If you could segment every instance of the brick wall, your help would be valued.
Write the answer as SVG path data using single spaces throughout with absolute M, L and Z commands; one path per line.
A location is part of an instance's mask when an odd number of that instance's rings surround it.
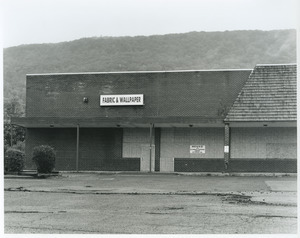
M 28 75 L 27 80 L 26 117 L 135 117 L 180 116 L 186 117 L 191 116 L 217 117 L 224 118 L 224 113 L 227 108 L 232 105 L 242 87 L 250 74 L 250 70 L 242 70 L 240 71 L 198 71 L 129 73 L 93 74 L 68 74 L 46 75 Z M 103 94 L 144 94 L 145 98 L 145 105 L 133 107 L 99 107 L 99 97 Z M 83 97 L 88 97 L 89 103 L 83 103 Z
M 135 157 L 131 158 L 122 158 L 122 148 L 123 130 L 118 128 L 80 128 L 79 159 L 79 170 L 83 171 L 85 170 L 106 171 L 110 170 L 139 171 L 140 167 L 140 159 Z M 66 171 L 69 170 L 76 170 L 76 144 L 77 132 L 76 128 L 47 128 L 49 129 L 41 128 L 31 129 L 27 129 L 26 142 L 26 169 L 36 169 L 32 161 L 32 151 L 35 146 L 47 144 L 55 148 L 56 154 L 56 170 Z
M 111 162 L 114 160 L 122 159 L 122 129 L 114 128 L 82 128 L 80 131 L 80 141 L 79 145 L 80 151 L 79 170 L 95 170 L 97 171 L 110 170 L 109 167 L 113 167 Z
M 46 128 L 48 129 L 42 128 L 35 129 L 29 128 L 31 129 L 27 129 L 26 138 L 26 169 L 35 169 L 35 165 L 32 161 L 32 152 L 34 147 L 40 145 L 49 145 L 55 148 L 56 154 L 56 166 L 55 166 L 57 170 L 76 170 L 76 128 L 66 128 L 62 129 L 54 128 Z

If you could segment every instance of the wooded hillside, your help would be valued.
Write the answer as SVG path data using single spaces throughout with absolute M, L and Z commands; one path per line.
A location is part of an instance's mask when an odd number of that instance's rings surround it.
M 26 74 L 37 73 L 84 72 L 135 71 L 189 69 L 196 69 L 253 68 L 256 64 L 269 63 L 296 63 L 296 30 L 275 30 L 273 31 L 237 31 L 215 32 L 194 32 L 179 34 L 127 37 L 105 37 L 85 38 L 68 42 L 49 44 L 41 44 L 23 45 L 4 49 L 4 95 L 5 111 L 12 101 L 19 105 L 20 115 L 23 115 L 25 98 L 25 82 Z

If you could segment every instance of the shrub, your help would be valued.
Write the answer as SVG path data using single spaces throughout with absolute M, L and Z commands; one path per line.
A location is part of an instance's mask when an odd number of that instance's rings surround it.
M 5 153 L 4 168 L 5 172 L 19 172 L 23 170 L 25 162 L 25 156 L 24 152 L 21 151 L 16 149 L 10 148 L 8 148 Z
M 34 147 L 33 152 L 33 158 L 32 158 L 37 168 L 37 172 L 40 173 L 51 173 L 55 166 L 55 157 L 56 157 L 54 149 L 50 146 L 46 145 L 42 145 Z

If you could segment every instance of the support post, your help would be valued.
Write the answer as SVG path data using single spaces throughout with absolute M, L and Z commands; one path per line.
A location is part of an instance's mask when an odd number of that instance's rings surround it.
M 154 124 L 151 123 L 150 126 L 150 138 L 149 147 L 150 151 L 149 149 L 150 159 L 149 158 L 150 163 L 149 161 L 150 164 L 149 169 L 150 167 L 149 171 L 151 174 L 152 170 L 152 140 L 153 134 L 152 136 L 153 132 Z
M 228 123 L 225 124 L 225 128 L 224 145 L 224 161 L 225 169 L 227 170 L 229 162 L 230 156 L 230 128 Z
M 79 169 L 79 124 L 77 124 L 77 136 L 76 151 L 76 170 L 78 173 Z

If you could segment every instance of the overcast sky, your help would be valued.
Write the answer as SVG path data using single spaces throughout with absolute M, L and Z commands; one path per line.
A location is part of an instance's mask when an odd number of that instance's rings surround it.
M 74 40 L 85 37 L 153 35 L 157 34 L 180 33 L 195 31 L 255 30 L 253 29 L 265 30 L 297 28 L 299 7 L 298 0 L 2 0 L 3 22 L 3 46 L 8 47 L 22 44 L 41 43 L 51 43 Z

